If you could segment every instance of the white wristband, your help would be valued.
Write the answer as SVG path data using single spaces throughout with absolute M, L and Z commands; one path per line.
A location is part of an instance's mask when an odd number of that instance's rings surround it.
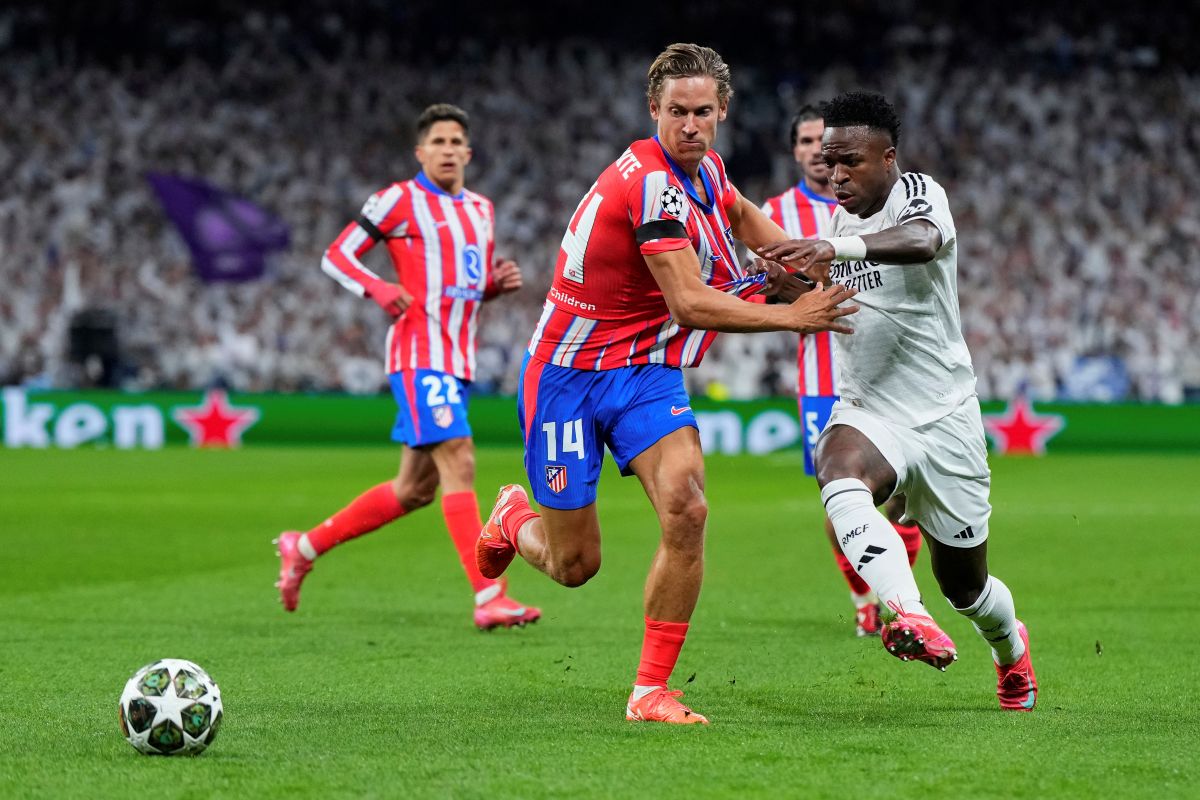
M 829 244 L 833 246 L 835 253 L 834 261 L 865 260 L 867 253 L 867 245 L 861 236 L 848 236 L 846 237 L 837 237 L 826 239 Z

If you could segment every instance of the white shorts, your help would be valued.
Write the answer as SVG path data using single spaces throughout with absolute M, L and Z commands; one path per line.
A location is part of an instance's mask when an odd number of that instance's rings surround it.
M 858 429 L 870 440 L 894 469 L 898 477 L 895 492 L 906 496 L 905 518 L 919 524 L 926 533 L 947 546 L 970 548 L 987 540 L 991 506 L 989 501 L 990 481 L 986 443 L 978 399 L 972 395 L 944 418 L 916 428 L 906 427 L 843 401 L 836 403 L 824 433 L 839 424 Z

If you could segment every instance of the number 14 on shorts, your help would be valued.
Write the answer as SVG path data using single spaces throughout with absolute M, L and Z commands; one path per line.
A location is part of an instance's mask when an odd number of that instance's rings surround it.
M 561 450 L 563 454 L 574 453 L 580 461 L 586 458 L 584 444 L 582 419 L 577 419 L 559 423 L 552 421 L 543 423 L 541 427 L 546 439 L 547 453 L 547 461 L 559 461 L 559 444 L 561 440 Z M 561 437 L 558 433 L 561 428 Z

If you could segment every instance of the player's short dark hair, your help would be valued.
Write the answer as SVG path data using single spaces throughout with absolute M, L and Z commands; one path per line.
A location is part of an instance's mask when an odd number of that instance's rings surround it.
M 439 103 L 428 106 L 417 119 L 416 126 L 417 142 L 420 143 L 434 124 L 440 121 L 451 121 L 459 123 L 462 127 L 464 134 L 469 136 L 469 117 L 466 111 L 455 105 L 444 103 Z
M 791 119 L 789 127 L 790 135 L 790 143 L 793 148 L 796 146 L 798 139 L 798 128 L 801 123 L 825 118 L 824 117 L 824 103 L 820 103 L 814 104 L 810 103 L 802 106 L 798 109 Z
M 665 82 L 670 79 L 701 76 L 712 77 L 716 83 L 719 101 L 723 106 L 733 94 L 730 69 L 719 54 L 711 48 L 691 43 L 673 43 L 655 58 L 647 73 L 647 98 L 652 102 L 657 102 Z
M 895 109 L 881 93 L 861 91 L 852 91 L 841 94 L 824 104 L 824 119 L 826 127 L 843 127 L 864 126 L 872 130 L 885 132 L 890 136 L 893 147 L 898 145 L 901 125 L 899 117 Z

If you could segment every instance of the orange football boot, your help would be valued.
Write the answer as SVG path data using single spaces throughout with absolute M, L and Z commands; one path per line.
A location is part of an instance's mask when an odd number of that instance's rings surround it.
M 668 690 L 665 686 L 654 690 L 636 701 L 631 694 L 627 705 L 626 721 L 647 721 L 686 725 L 691 724 L 709 724 L 709 720 L 704 716 L 695 712 L 680 702 L 679 698 L 684 695 L 681 690 Z
M 505 515 L 515 508 L 522 506 L 529 507 L 527 494 L 521 485 L 506 485 L 501 488 L 494 506 L 477 541 L 476 548 L 477 565 L 480 572 L 486 578 L 495 579 L 500 577 L 517 554 L 515 545 L 504 532 L 502 522 Z

